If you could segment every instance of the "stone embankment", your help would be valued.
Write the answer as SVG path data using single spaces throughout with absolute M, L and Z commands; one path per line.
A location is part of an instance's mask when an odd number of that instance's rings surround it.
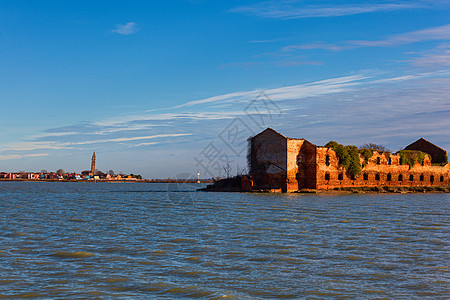
M 400 193 L 404 194 L 409 193 L 450 193 L 450 186 L 416 186 L 404 187 L 386 186 L 364 187 L 348 187 L 329 189 L 304 189 L 292 192 L 295 193 L 312 193 L 319 194 L 342 193 L 368 194 L 379 193 Z M 223 179 L 215 182 L 199 191 L 218 192 L 240 192 L 263 193 L 281 193 L 282 189 L 261 189 L 243 190 L 241 187 L 241 176 L 231 178 Z

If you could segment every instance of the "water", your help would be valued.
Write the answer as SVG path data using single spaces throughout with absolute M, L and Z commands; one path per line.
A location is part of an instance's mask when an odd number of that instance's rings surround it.
M 194 191 L 200 185 L 192 184 L 78 183 L 0 182 L 0 298 L 24 297 L 54 299 L 98 298 L 102 299 L 123 298 L 136 299 L 163 298 L 254 299 L 261 298 L 344 299 L 449 299 L 449 194 L 332 195 L 207 193 Z

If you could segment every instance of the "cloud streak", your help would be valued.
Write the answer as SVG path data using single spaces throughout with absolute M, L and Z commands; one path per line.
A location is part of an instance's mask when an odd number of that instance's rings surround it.
M 166 138 L 171 138 L 189 136 L 193 133 L 179 133 L 177 134 L 160 134 L 145 136 L 124 137 L 103 139 L 67 142 L 60 142 L 56 141 L 46 142 L 37 142 L 33 141 L 12 145 L 2 152 L 32 151 L 39 150 L 57 150 L 70 149 L 74 146 L 89 145 L 104 143 L 121 143 L 137 141 L 157 139 Z M 13 159 L 14 155 L 10 155 L 8 159 Z M 158 142 L 145 143 L 148 144 L 157 144 Z M 47 136 L 55 138 L 57 136 L 52 135 Z M 33 155 L 27 155 L 26 157 L 33 157 Z M 143 145 L 144 143 L 139 144 Z
M 430 51 L 428 51 L 415 58 L 412 59 L 411 62 L 414 66 L 425 68 L 429 68 L 433 69 L 445 67 L 450 67 L 450 44 L 443 44 Z
M 428 3 L 424 1 L 377 1 L 372 1 L 367 4 L 361 3 L 338 5 L 331 4 L 319 5 L 312 1 L 302 1 L 267 1 L 252 5 L 235 7 L 231 12 L 239 13 L 256 16 L 264 18 L 292 19 L 303 18 L 332 17 L 337 17 L 351 15 L 384 11 L 392 11 L 416 8 L 423 8 L 436 6 L 436 3 Z
M 21 155 L 17 154 L 11 155 L 0 155 L 0 160 L 11 160 L 27 158 L 31 158 L 47 156 L 50 154 L 44 153 L 40 154 L 29 154 Z
M 281 49 L 281 52 L 291 52 L 299 50 L 315 50 L 319 49 L 331 51 L 339 51 L 358 48 L 369 47 L 392 47 L 421 42 L 434 41 L 443 41 L 450 40 L 450 24 L 434 27 L 402 34 L 393 35 L 381 40 L 350 40 L 335 44 L 320 42 L 305 44 L 287 46 Z

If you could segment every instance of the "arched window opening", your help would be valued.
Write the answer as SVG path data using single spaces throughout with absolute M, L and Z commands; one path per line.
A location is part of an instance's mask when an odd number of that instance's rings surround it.
M 430 182 L 433 183 L 434 181 L 434 175 L 431 175 L 430 178 Z
M 325 180 L 330 180 L 330 173 L 326 173 L 325 176 Z
M 366 173 L 363 174 L 363 179 L 366 180 L 368 180 L 368 174 Z
M 414 181 L 414 176 L 412 175 L 410 175 L 409 178 L 410 181 Z
M 342 174 L 338 174 L 338 180 L 343 180 L 343 174 L 341 173 Z
M 380 174 L 376 174 L 375 176 L 375 180 L 379 181 L 380 179 Z
M 403 176 L 401 173 L 398 177 L 398 181 L 403 181 Z
M 389 174 L 387 176 L 387 181 L 392 181 L 392 176 L 393 175 Z
M 424 181 L 424 176 L 422 173 L 420 176 L 420 181 Z
M 379 157 L 377 157 L 377 164 L 380 165 L 381 163 L 381 158 Z
M 331 156 L 327 155 L 326 154 L 325 161 L 326 166 L 329 166 L 330 164 L 330 157 Z
M 440 176 L 440 182 L 444 182 L 444 176 Z
M 392 164 L 392 160 L 390 156 L 388 159 L 388 165 L 391 165 Z

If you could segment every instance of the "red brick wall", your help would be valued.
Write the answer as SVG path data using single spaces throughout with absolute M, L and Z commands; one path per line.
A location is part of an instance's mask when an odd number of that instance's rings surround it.
M 287 148 L 288 153 L 287 174 L 287 191 L 294 191 L 305 188 L 316 189 L 316 146 L 303 139 L 300 140 L 296 139 L 288 139 Z
M 345 170 L 338 165 L 338 159 L 333 150 L 323 147 L 318 147 L 317 152 L 317 189 L 332 189 L 342 187 L 382 186 L 436 186 L 449 184 L 449 174 L 448 176 L 449 165 L 445 166 L 431 166 L 431 162 L 427 157 L 423 165 L 417 164 L 410 169 L 408 165 L 399 165 L 400 156 L 390 154 L 391 162 L 390 166 L 386 156 L 375 151 L 373 156 L 369 160 L 366 166 L 363 167 L 361 175 L 357 176 L 353 179 Z M 326 167 L 325 160 L 326 155 L 330 155 L 330 165 Z M 399 181 L 399 175 L 403 175 L 403 180 Z M 380 164 L 376 163 L 378 158 L 380 158 Z M 329 174 L 329 179 L 326 179 L 326 174 Z M 365 162 L 361 156 L 361 163 Z M 414 177 L 410 182 L 410 175 Z M 435 178 L 431 182 L 431 176 Z M 440 181 L 442 175 L 443 181 Z M 387 176 L 390 175 L 390 180 Z

